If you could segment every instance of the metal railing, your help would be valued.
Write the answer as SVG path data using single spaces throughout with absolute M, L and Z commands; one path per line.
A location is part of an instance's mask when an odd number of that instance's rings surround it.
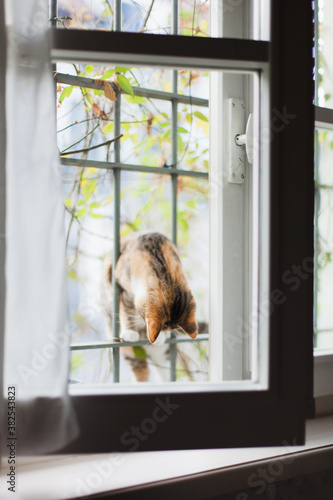
M 140 346 L 144 347 L 150 344 L 148 340 L 141 340 L 133 342 L 124 341 L 120 339 L 117 341 L 99 341 L 80 343 L 72 343 L 70 347 L 71 351 L 77 351 L 112 348 L 113 354 L 116 349 L 119 354 L 119 349 L 122 347 L 135 347 Z M 165 339 L 165 344 L 170 344 L 170 381 L 176 381 L 177 376 L 176 363 L 177 355 L 176 346 L 180 343 L 184 343 L 193 342 L 186 337 L 176 337 L 175 332 L 171 332 L 171 338 Z M 113 380 L 119 377 L 120 367 L 119 362 L 115 367 L 114 362 L 114 356 L 113 356 Z M 209 334 L 199 334 L 196 339 L 195 342 L 209 341 Z M 117 370 L 116 377 L 114 374 Z M 171 349 L 175 346 L 174 350 Z
M 171 102 L 172 107 L 171 116 L 171 133 L 172 165 L 168 168 L 153 167 L 127 164 L 121 162 L 120 149 L 120 140 L 115 140 L 114 145 L 114 162 L 107 162 L 61 157 L 62 165 L 99 168 L 113 171 L 113 262 L 117 262 L 120 252 L 120 204 L 121 170 L 127 171 L 148 172 L 156 174 L 171 176 L 171 238 L 174 244 L 177 245 L 177 202 L 178 176 L 196 177 L 208 180 L 208 173 L 202 172 L 177 169 L 178 103 L 207 107 L 209 103 L 208 99 L 186 96 L 178 93 L 178 70 L 172 70 L 172 92 L 167 92 L 133 86 L 134 95 L 154 99 L 158 99 Z M 113 382 L 119 382 L 120 365 L 119 348 L 127 346 L 144 346 L 149 344 L 148 340 L 133 342 L 120 341 L 106 341 L 72 344 L 70 349 L 74 351 L 78 350 L 112 348 Z M 86 88 L 99 89 L 101 84 L 88 78 L 59 73 L 54 76 L 57 82 Z M 172 331 L 170 338 L 165 341 L 170 345 L 170 381 L 176 381 L 176 369 L 177 343 L 192 342 L 189 338 L 176 337 L 176 332 Z M 117 319 L 119 315 L 119 287 L 115 280 L 115 273 L 113 273 L 113 307 L 112 326 L 114 338 L 119 338 L 119 323 Z M 114 103 L 114 137 L 119 137 L 121 126 L 121 91 L 119 97 Z M 114 31 L 121 31 L 121 0 L 115 0 L 114 17 Z M 172 34 L 178 34 L 178 0 L 173 0 L 172 27 Z M 208 341 L 208 334 L 199 334 L 195 341 Z

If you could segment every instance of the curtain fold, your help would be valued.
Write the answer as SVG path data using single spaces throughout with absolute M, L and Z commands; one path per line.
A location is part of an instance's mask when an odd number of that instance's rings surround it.
M 9 386 L 15 386 L 17 401 L 17 425 L 18 449 L 20 453 L 45 453 L 60 448 L 77 434 L 76 421 L 71 408 L 67 390 L 69 367 L 69 335 L 67 324 L 64 212 L 61 195 L 60 168 L 56 143 L 55 113 L 56 109 L 54 84 L 51 74 L 47 0 L 5 0 L 8 48 L 7 52 L 6 103 L 7 152 L 6 165 L 6 288 L 4 388 L 5 396 Z

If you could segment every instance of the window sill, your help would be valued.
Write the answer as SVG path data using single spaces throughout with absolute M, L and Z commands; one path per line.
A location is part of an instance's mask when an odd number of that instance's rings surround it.
M 263 480 L 259 475 L 263 471 L 269 476 L 270 482 L 284 480 L 333 468 L 333 416 L 329 416 L 307 421 L 307 442 L 305 446 L 292 447 L 286 442 L 282 447 L 217 450 L 198 450 L 167 452 L 148 452 L 142 453 L 57 456 L 26 458 L 20 458 L 16 469 L 20 498 L 27 500 L 52 500 L 69 499 L 109 492 L 107 497 L 134 498 L 143 490 L 146 499 L 179 497 L 183 498 L 200 499 L 216 495 L 248 489 L 251 485 L 259 487 Z M 1 492 L 7 491 L 6 478 L 8 463 L 4 459 L 2 466 L 0 485 Z
M 314 349 L 314 398 L 328 396 L 333 394 L 333 350 L 323 349 Z

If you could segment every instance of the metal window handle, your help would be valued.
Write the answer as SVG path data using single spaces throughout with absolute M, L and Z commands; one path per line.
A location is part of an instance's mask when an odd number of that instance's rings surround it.
M 243 100 L 238 98 L 228 98 L 226 103 L 227 113 L 227 124 L 226 128 L 227 142 L 227 156 L 226 171 L 227 177 L 226 179 L 229 184 L 237 184 L 241 185 L 245 180 L 247 172 L 247 160 L 251 165 L 253 158 L 253 126 L 252 113 L 248 118 L 246 126 L 245 127 L 246 119 L 245 114 L 246 108 Z M 246 129 L 245 135 L 242 133 Z
M 235 142 L 237 146 L 241 146 L 245 145 L 246 152 L 248 161 L 251 165 L 253 162 L 253 114 L 251 113 L 248 118 L 246 127 L 246 131 L 245 134 L 237 134 L 235 137 Z

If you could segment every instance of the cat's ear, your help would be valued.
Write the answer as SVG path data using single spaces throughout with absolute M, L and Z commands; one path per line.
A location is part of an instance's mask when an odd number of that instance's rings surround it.
M 198 328 L 194 312 L 188 316 L 188 318 L 179 325 L 185 332 L 188 335 L 193 339 L 197 337 L 198 332 Z
M 147 335 L 150 342 L 153 343 L 155 342 L 162 328 L 161 324 L 155 320 L 147 317 L 146 321 Z

